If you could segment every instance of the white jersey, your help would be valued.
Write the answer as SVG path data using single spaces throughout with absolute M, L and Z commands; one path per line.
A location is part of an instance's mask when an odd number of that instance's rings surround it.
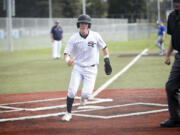
M 99 64 L 99 49 L 103 49 L 106 48 L 106 44 L 103 40 L 101 36 L 96 32 L 89 30 L 89 33 L 87 37 L 85 38 L 84 38 L 79 34 L 81 33 L 76 33 L 72 36 L 71 37 L 66 46 L 64 53 L 71 55 L 72 53 L 73 57 L 74 63 L 80 66 L 88 66 L 95 65 Z

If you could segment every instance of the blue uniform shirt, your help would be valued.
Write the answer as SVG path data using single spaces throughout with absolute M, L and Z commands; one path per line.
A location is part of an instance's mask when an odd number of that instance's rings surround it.
M 166 29 L 164 25 L 160 26 L 158 31 L 158 35 L 161 36 L 163 35 L 163 31 L 164 33 Z
M 63 31 L 61 27 L 59 27 L 53 26 L 51 30 L 51 32 L 53 35 L 54 40 L 58 40 L 58 41 L 62 39 L 62 37 Z

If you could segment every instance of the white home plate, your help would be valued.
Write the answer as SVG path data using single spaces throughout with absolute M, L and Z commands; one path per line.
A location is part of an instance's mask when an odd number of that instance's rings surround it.
M 80 106 L 76 109 L 100 109 L 105 107 L 103 106 L 96 106 L 90 105 L 88 106 Z

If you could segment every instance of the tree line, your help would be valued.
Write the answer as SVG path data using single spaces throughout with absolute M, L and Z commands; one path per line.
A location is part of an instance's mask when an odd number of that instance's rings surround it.
M 156 3 L 158 1 L 156 0 L 86 0 L 86 13 L 90 15 L 92 17 L 105 18 L 103 17 L 114 18 L 135 18 L 133 19 L 140 18 L 147 18 L 148 12 L 147 14 L 148 9 L 153 9 L 153 13 L 157 12 L 155 11 L 156 7 L 152 7 L 157 4 L 155 4 L 151 7 L 150 8 L 149 2 L 154 3 L 152 2 Z M 49 17 L 49 0 L 15 0 L 15 13 L 16 11 L 15 17 L 32 17 L 45 18 Z M 82 15 L 82 0 L 51 0 L 52 2 L 52 17 L 57 18 L 65 18 L 78 17 L 81 13 Z M 5 6 L 4 2 L 7 0 L 0 0 L 0 17 L 6 17 L 7 13 L 4 7 Z M 163 3 L 169 0 L 164 0 L 160 2 Z

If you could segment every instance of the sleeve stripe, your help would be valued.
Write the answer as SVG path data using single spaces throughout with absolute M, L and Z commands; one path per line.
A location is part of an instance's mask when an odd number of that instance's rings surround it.
M 103 49 L 103 50 L 107 48 L 107 47 L 106 45 Z

